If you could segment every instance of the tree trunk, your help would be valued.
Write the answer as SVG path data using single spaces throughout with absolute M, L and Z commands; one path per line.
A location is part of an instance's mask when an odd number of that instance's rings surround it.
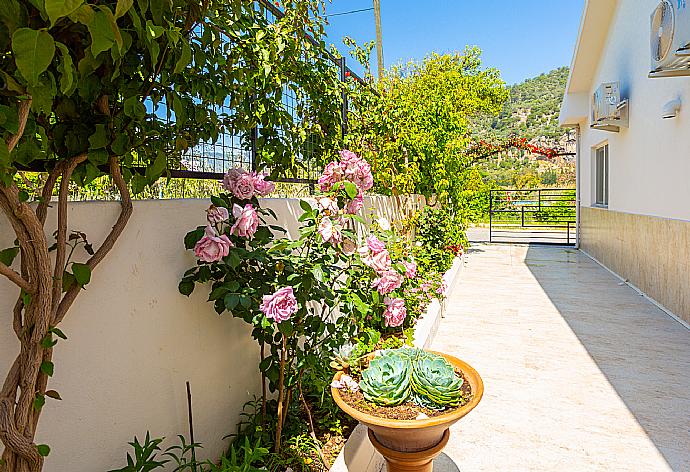
M 60 162 L 50 174 L 42 191 L 42 199 L 35 209 L 20 200 L 18 188 L 14 183 L 7 187 L 0 184 L 0 208 L 9 221 L 19 241 L 21 262 L 21 274 L 2 264 L 0 273 L 22 289 L 13 314 L 13 327 L 20 344 L 20 350 L 9 371 L 0 391 L 0 440 L 5 446 L 0 463 L 0 472 L 41 472 L 43 464 L 43 457 L 34 441 L 37 425 L 45 398 L 48 381 L 47 369 L 40 368 L 52 359 L 52 346 L 42 341 L 49 339 L 50 330 L 61 322 L 82 287 L 74 284 L 63 294 L 62 278 L 65 265 L 69 262 L 65 256 L 66 250 L 68 186 L 73 170 L 88 157 L 84 154 Z M 132 211 L 131 198 L 116 157 L 109 157 L 110 173 L 121 195 L 121 212 L 114 226 L 99 248 L 85 264 L 92 270 L 102 261 L 124 229 Z M 61 177 L 58 207 L 56 262 L 52 264 L 44 228 L 48 205 L 58 178 Z

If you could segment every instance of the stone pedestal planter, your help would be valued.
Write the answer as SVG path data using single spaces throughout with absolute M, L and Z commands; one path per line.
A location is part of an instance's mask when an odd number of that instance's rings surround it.
M 381 418 L 360 411 L 352 407 L 343 400 L 338 389 L 332 388 L 331 391 L 335 401 L 342 410 L 368 427 L 368 435 L 372 444 L 385 458 L 389 472 L 432 472 L 434 458 L 440 454 L 449 439 L 449 427 L 459 420 L 476 407 L 483 395 L 483 383 L 477 371 L 466 363 L 450 355 L 437 352 L 462 372 L 466 381 L 471 385 L 472 397 L 468 403 L 453 411 L 431 418 L 415 420 L 397 420 Z M 343 372 L 335 374 L 335 380 L 339 379 Z

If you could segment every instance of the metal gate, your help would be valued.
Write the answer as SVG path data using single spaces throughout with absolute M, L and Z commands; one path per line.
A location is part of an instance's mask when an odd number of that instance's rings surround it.
M 565 188 L 557 189 L 503 189 L 490 191 L 489 230 L 489 242 L 557 244 L 564 245 L 574 245 L 576 241 L 577 212 L 576 207 L 576 189 Z

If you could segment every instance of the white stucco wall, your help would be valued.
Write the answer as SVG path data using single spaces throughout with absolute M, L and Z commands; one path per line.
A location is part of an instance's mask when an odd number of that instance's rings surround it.
M 584 67 L 576 73 L 577 83 L 573 83 L 561 114 L 562 119 L 578 100 L 578 94 L 585 92 L 590 98 L 601 82 L 620 81 L 622 97 L 630 100 L 629 128 L 616 133 L 590 129 L 589 112 L 585 121 L 580 122 L 581 130 L 580 181 L 583 206 L 591 206 L 593 199 L 593 148 L 605 142 L 609 143 L 609 209 L 624 212 L 685 220 L 690 220 L 690 77 L 651 79 L 647 77 L 650 67 L 650 16 L 659 0 L 589 0 L 591 11 L 604 8 L 608 4 L 616 4 L 598 64 L 592 70 L 589 90 L 582 90 L 583 77 L 588 75 Z M 662 119 L 661 112 L 665 103 L 676 98 L 681 98 L 683 105 L 679 115 L 674 119 Z M 579 50 L 578 55 L 597 55 L 596 47 L 591 45 L 589 50 Z
M 184 250 L 183 237 L 191 229 L 204 223 L 208 200 L 134 201 L 134 212 L 126 230 L 106 260 L 94 272 L 92 281 L 78 298 L 61 327 L 69 339 L 58 344 L 54 358 L 56 370 L 49 387 L 60 392 L 63 402 L 48 400 L 40 422 L 37 442 L 51 445 L 52 452 L 46 463 L 45 472 L 99 472 L 122 466 L 128 443 L 136 433 L 141 439 L 150 428 L 152 435 L 173 438 L 178 434 L 187 434 L 187 419 L 185 381 L 189 380 L 192 386 L 196 440 L 204 444 L 203 454 L 216 458 L 225 447 L 224 436 L 234 432 L 243 404 L 259 391 L 258 350 L 245 323 L 228 315 L 218 316 L 206 300 L 209 291 L 199 286 L 189 299 L 178 293 L 177 286 L 182 273 L 195 263 L 192 253 Z M 93 244 L 99 244 L 116 218 L 120 206 L 114 202 L 86 202 L 69 204 L 70 229 L 85 231 Z M 0 276 L 0 375 L 2 379 L 19 349 L 11 328 L 11 311 L 17 292 L 14 286 Z M 279 214 L 279 223 L 295 236 L 298 226 L 296 219 L 301 213 L 297 199 L 264 199 L 265 204 Z M 399 216 L 400 204 L 393 198 L 375 197 L 365 199 L 365 206 L 373 205 L 377 215 L 394 219 Z M 10 246 L 14 238 L 8 223 L 0 213 L 0 248 Z M 53 211 L 45 227 L 50 228 L 55 216 Z

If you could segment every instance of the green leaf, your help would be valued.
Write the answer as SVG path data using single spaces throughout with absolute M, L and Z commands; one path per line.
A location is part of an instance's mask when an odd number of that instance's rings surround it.
M 281 322 L 278 326 L 279 331 L 285 335 L 286 337 L 290 337 L 294 331 L 293 324 L 288 320 L 289 321 Z
M 50 450 L 51 451 L 49 446 L 45 444 L 38 444 L 37 447 L 38 452 L 42 457 L 46 457 L 50 454 Z
M 31 302 L 32 296 L 30 293 L 27 293 L 22 290 L 21 295 L 24 306 L 27 307 L 29 306 Z
M 174 73 L 180 73 L 190 63 L 191 59 L 191 49 L 188 42 L 182 42 L 182 51 L 180 57 L 176 63 L 174 70 Z
M 45 10 L 51 22 L 51 26 L 54 25 L 59 18 L 69 15 L 79 8 L 83 2 L 83 0 L 45 0 Z
M 204 227 L 200 227 L 192 231 L 191 231 L 185 235 L 184 240 L 185 248 L 190 249 L 194 248 L 197 242 L 204 236 L 205 229 Z
M 147 20 L 146 25 L 146 29 L 149 40 L 154 40 L 158 38 L 163 34 L 165 30 L 162 26 L 154 25 L 151 20 Z
M 33 402 L 33 406 L 34 410 L 39 411 L 40 411 L 45 404 L 45 396 L 39 393 L 36 393 L 35 398 Z
M 138 96 L 134 95 L 125 100 L 124 105 L 124 114 L 132 118 L 142 119 L 146 115 L 146 110 L 145 106 L 141 102 Z
M 15 109 L 5 105 L 0 105 L 0 126 L 11 133 L 15 135 L 18 131 L 18 125 L 19 125 L 17 113 Z
M 39 31 L 28 28 L 18 28 L 12 36 L 12 49 L 15 56 L 15 60 L 18 70 L 26 80 L 28 84 L 32 86 L 37 84 L 39 76 L 46 70 L 52 61 L 55 53 L 55 43 L 51 35 L 44 31 Z
M 67 340 L 67 336 L 58 328 L 57 327 L 53 327 L 48 331 L 54 334 L 60 338 L 64 340 Z
M 89 137 L 89 144 L 92 149 L 97 149 L 106 147 L 109 141 L 105 124 L 96 124 L 94 133 Z
M 311 206 L 308 202 L 304 200 L 300 200 L 299 203 L 300 207 L 306 212 L 310 212 L 312 211 L 312 207 Z
M 349 198 L 354 199 L 358 194 L 358 190 L 355 184 L 351 182 L 347 181 L 343 181 L 345 191 Z
M 116 20 L 117 19 L 121 17 L 129 11 L 133 4 L 133 0 L 118 0 L 117 3 L 114 16 Z
M 321 265 L 317 265 L 313 267 L 312 272 L 315 278 L 318 282 L 323 282 L 324 278 L 324 273 L 322 268 Z
M 92 39 L 91 50 L 94 57 L 102 52 L 112 48 L 116 41 L 115 33 L 112 27 L 111 18 L 104 10 L 98 10 L 95 13 L 91 21 L 86 24 Z
M 185 296 L 189 296 L 193 291 L 195 287 L 194 281 L 184 280 L 179 283 L 178 288 L 179 292 Z
M 50 377 L 52 377 L 54 373 L 54 366 L 53 362 L 47 361 L 45 361 L 41 363 L 40 367 L 40 371 Z
M 52 398 L 56 400 L 62 400 L 62 399 L 60 395 L 57 391 L 53 390 L 49 390 L 45 392 L 45 396 Z
M 68 49 L 64 44 L 57 42 L 56 45 L 60 51 L 62 60 L 58 66 L 58 70 L 60 73 L 60 90 L 63 94 L 67 94 L 72 88 L 75 83 L 74 78 L 75 78 L 76 70 L 71 56 Z
M 90 282 L 91 274 L 91 269 L 88 265 L 80 263 L 72 263 L 72 270 L 77 283 L 82 287 L 86 285 Z
M 50 334 L 45 336 L 41 342 L 41 346 L 45 349 L 51 348 L 55 346 L 56 345 L 58 341 L 52 338 L 52 334 L 51 336 Z
M 0 251 L 0 262 L 7 266 L 10 266 L 15 258 L 18 254 L 21 248 L 18 247 L 8 248 Z
M 147 179 L 151 180 L 155 180 L 160 177 L 167 167 L 167 158 L 165 153 L 161 150 L 159 150 L 155 159 L 153 163 L 147 167 L 146 171 L 146 175 Z
M 224 303 L 227 310 L 232 310 L 240 303 L 240 299 L 237 293 L 228 293 L 224 298 Z

